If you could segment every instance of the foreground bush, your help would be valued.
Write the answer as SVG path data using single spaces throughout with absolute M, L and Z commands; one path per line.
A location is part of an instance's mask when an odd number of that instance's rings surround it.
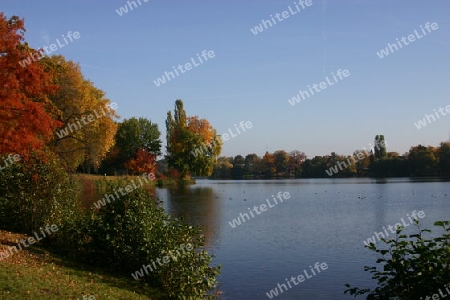
M 0 227 L 7 230 L 30 234 L 47 225 L 55 224 L 59 227 L 67 220 L 73 218 L 78 212 L 78 203 L 75 186 L 69 175 L 60 167 L 56 158 L 50 154 L 46 153 L 34 154 L 24 160 L 21 160 L 10 165 L 0 171 Z
M 182 223 L 164 212 L 145 190 L 136 189 L 107 204 L 99 210 L 92 210 L 88 218 L 80 218 L 79 225 L 67 230 L 66 243 L 76 249 L 78 258 L 91 263 L 125 273 L 129 276 L 142 269 L 143 265 L 152 265 L 153 271 L 147 270 L 148 274 L 143 272 L 143 276 L 138 276 L 140 281 L 148 283 L 155 287 L 159 287 L 172 299 L 202 299 L 206 297 L 212 298 L 208 293 L 217 286 L 216 276 L 220 273 L 220 266 L 214 267 L 210 266 L 213 257 L 203 250 L 204 238 L 200 233 L 199 229 Z M 120 188 L 114 183 L 108 183 L 109 187 L 106 193 L 112 194 Z M 164 256 L 171 256 L 170 261 L 161 266 L 156 262 L 159 257 L 162 261 Z M 192 245 L 193 250 L 183 252 L 179 250 L 181 245 L 187 246 Z
M 402 234 L 404 228 L 398 228 L 396 239 L 380 239 L 387 245 L 387 249 L 379 249 L 372 243 L 366 247 L 382 256 L 376 262 L 381 264 L 380 270 L 375 267 L 371 267 L 365 266 L 365 270 L 373 274 L 372 278 L 378 280 L 378 287 L 373 290 L 369 289 L 362 289 L 345 284 L 349 288 L 344 292 L 356 296 L 368 293 L 367 299 L 380 299 L 384 300 L 395 299 L 403 300 L 416 299 L 432 299 L 425 296 L 432 297 L 433 294 L 438 294 L 439 289 L 443 290 L 450 281 L 450 221 L 438 221 L 433 225 L 444 230 L 441 236 L 433 238 L 426 238 L 425 235 L 431 231 L 427 229 L 420 229 L 419 222 L 415 219 L 415 225 L 419 231 L 415 234 L 408 235 Z
M 217 285 L 216 277 L 220 272 L 220 266 L 210 266 L 213 257 L 204 250 L 204 239 L 199 229 L 182 223 L 164 212 L 146 191 L 138 188 L 118 197 L 100 209 L 81 212 L 75 186 L 70 177 L 58 164 L 56 160 L 47 155 L 34 155 L 25 161 L 17 162 L 0 171 L 0 227 L 8 230 L 30 234 L 49 224 L 56 224 L 60 230 L 43 240 L 45 246 L 52 251 L 66 256 L 75 261 L 86 262 L 131 276 L 140 270 L 141 276 L 135 276 L 139 281 L 161 289 L 170 299 L 193 299 L 214 298 L 210 293 Z M 170 257 L 169 261 L 143 273 L 142 267 L 148 265 L 153 267 L 156 260 Z M 115 194 L 121 187 L 115 183 L 107 183 L 106 194 Z M 180 248 L 189 246 L 190 250 L 181 252 Z

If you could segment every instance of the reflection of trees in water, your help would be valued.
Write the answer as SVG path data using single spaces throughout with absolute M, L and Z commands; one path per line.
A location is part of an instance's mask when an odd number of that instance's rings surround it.
M 214 234 L 217 231 L 219 219 L 219 200 L 211 187 L 195 187 L 185 186 L 183 187 L 171 188 L 167 190 L 166 211 L 170 214 L 181 219 L 189 224 L 201 227 L 206 237 L 206 246 L 209 247 L 212 243 L 213 239 L 215 239 Z

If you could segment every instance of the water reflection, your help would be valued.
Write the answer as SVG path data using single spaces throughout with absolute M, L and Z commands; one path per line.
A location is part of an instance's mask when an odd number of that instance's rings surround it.
M 212 187 L 198 186 L 186 186 L 182 187 L 176 187 L 164 189 L 157 189 L 157 194 L 160 199 L 163 200 L 163 206 L 166 212 L 181 219 L 191 225 L 199 226 L 204 231 L 206 243 L 205 244 L 206 248 L 212 248 L 215 242 L 219 239 L 221 203 L 219 197 L 214 191 Z
M 388 179 L 386 178 L 376 178 L 375 181 L 376 179 L 375 183 L 378 184 L 384 184 L 388 183 Z
M 106 191 L 100 191 L 98 190 L 94 187 L 87 185 L 81 189 L 81 191 L 79 197 L 80 203 L 83 209 L 88 210 L 93 207 L 96 202 L 102 199 L 105 195 Z M 145 187 L 145 191 L 149 194 L 153 196 L 155 195 L 155 187 L 151 186 L 149 187 Z M 108 194 L 112 194 L 111 192 Z

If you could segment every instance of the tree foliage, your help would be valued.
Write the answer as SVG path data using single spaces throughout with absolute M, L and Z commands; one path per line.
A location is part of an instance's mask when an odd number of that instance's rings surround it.
M 137 171 L 136 167 L 130 167 L 138 161 L 144 162 L 144 157 L 146 161 L 151 157 L 155 158 L 161 154 L 161 147 L 160 132 L 157 124 L 143 117 L 138 118 L 132 117 L 132 118 L 123 120 L 118 126 L 117 132 L 115 136 L 115 144 L 112 148 L 103 162 L 101 169 L 102 172 L 113 174 L 126 174 L 128 170 L 134 173 Z M 149 164 L 145 168 L 149 169 Z
M 125 167 L 129 170 L 130 174 L 134 175 L 145 174 L 143 173 L 151 174 L 155 174 L 156 172 L 156 158 L 155 154 L 151 154 L 144 149 L 139 149 L 136 154 L 136 157 L 129 160 L 125 165 Z
M 161 154 L 161 143 L 160 136 L 161 134 L 158 127 L 158 124 L 154 123 L 147 119 L 142 117 L 138 118 L 132 117 L 121 122 L 117 131 L 116 138 L 116 144 L 121 154 L 122 158 L 126 161 L 134 157 L 139 149 L 143 149 L 150 154 L 157 156 Z
M 0 227 L 7 229 L 30 234 L 36 231 L 41 227 L 51 224 L 62 225 L 64 220 L 79 212 L 79 202 L 77 196 L 77 192 L 73 180 L 60 165 L 58 160 L 52 153 L 39 151 L 30 153 L 26 160 L 19 161 L 6 168 L 0 172 Z
M 441 175 L 448 176 L 450 176 L 450 142 L 443 142 L 440 144 L 439 155 L 439 168 L 441 171 Z
M 198 227 L 191 226 L 180 221 L 167 214 L 145 190 L 138 188 L 108 204 L 97 211 L 91 211 L 91 215 L 77 228 L 73 228 L 73 233 L 60 237 L 68 239 L 66 245 L 71 243 L 78 248 L 79 258 L 86 262 L 120 271 L 128 275 L 140 270 L 144 265 L 154 266 L 138 280 L 159 288 L 168 296 L 163 299 L 213 299 L 210 293 L 218 284 L 216 276 L 220 274 L 220 266 L 211 266 L 213 256 L 204 249 L 205 239 Z M 108 183 L 107 193 L 111 194 L 123 185 Z M 193 245 L 193 250 L 182 253 L 179 246 L 189 244 Z M 166 256 L 171 258 L 169 263 L 152 265 L 158 259 L 162 259 Z M 177 249 L 182 254 L 178 257 Z M 132 184 L 128 182 L 123 184 Z
M 283 150 L 278 150 L 273 153 L 266 152 L 263 157 L 253 154 L 248 154 L 245 158 L 244 170 L 241 170 L 240 164 L 235 162 L 234 158 L 219 157 L 214 167 L 214 171 L 211 177 L 217 179 L 268 178 L 276 177 L 287 178 L 327 178 L 331 176 L 326 171 L 336 167 L 340 163 L 343 168 L 337 168 L 338 172 L 331 175 L 335 177 L 348 177 L 361 176 L 384 177 L 433 176 L 450 176 L 450 142 L 442 142 L 439 147 L 425 146 L 420 145 L 412 147 L 409 152 L 404 155 L 400 155 L 396 152 L 387 152 L 382 158 L 375 158 L 374 151 L 363 149 L 354 151 L 352 155 L 340 155 L 333 152 L 329 155 L 319 156 L 308 158 L 303 152 L 296 150 L 292 151 L 288 154 Z M 383 153 L 386 149 L 378 136 L 379 144 L 374 149 Z
M 426 147 L 426 146 L 419 145 L 413 148 L 409 151 L 408 160 L 410 172 L 416 176 L 430 176 L 437 175 L 438 171 L 439 160 L 439 155 L 437 152 L 437 150 L 430 146 Z M 446 146 L 444 143 L 443 147 L 446 152 Z M 442 158 L 445 159 L 445 153 L 444 151 Z
M 396 233 L 396 237 L 388 240 L 383 238 L 380 240 L 386 245 L 387 249 L 382 248 L 378 248 L 372 243 L 365 247 L 379 255 L 379 257 L 376 262 L 381 265 L 378 267 L 372 267 L 366 266 L 364 269 L 372 274 L 372 278 L 378 280 L 378 286 L 374 289 L 362 289 L 345 284 L 348 289 L 344 292 L 355 296 L 369 294 L 368 299 L 377 299 L 382 300 L 397 299 L 401 300 L 418 299 L 435 294 L 450 282 L 450 221 L 439 221 L 434 223 L 435 226 L 443 231 L 442 235 L 435 237 L 428 237 L 429 229 L 420 229 L 419 222 L 414 219 L 417 230 L 417 233 L 408 235 L 404 234 L 404 228 L 400 227 Z
M 386 156 L 387 152 L 386 148 L 386 144 L 385 140 L 384 135 L 376 135 L 374 143 L 374 146 L 375 158 L 380 159 Z
M 59 87 L 58 91 L 50 96 L 51 101 L 60 111 L 59 120 L 63 125 L 57 130 L 51 145 L 53 149 L 65 163 L 69 170 L 74 170 L 82 163 L 85 171 L 89 172 L 91 165 L 96 169 L 114 143 L 114 138 L 117 128 L 115 121 L 118 117 L 109 99 L 105 98 L 105 93 L 97 88 L 89 81 L 84 78 L 79 66 L 71 61 L 66 61 L 63 56 L 44 57 L 40 62 L 49 74 L 52 74 L 53 83 Z
M 56 86 L 51 83 L 51 76 L 45 72 L 43 67 L 35 61 L 23 67 L 19 63 L 24 59 L 29 59 L 29 55 L 40 55 L 38 51 L 31 49 L 24 41 L 24 21 L 15 16 L 7 20 L 3 13 L 0 13 L 0 112 L 0 135 L 2 139 L 0 143 L 0 153 L 18 153 L 24 156 L 32 150 L 42 149 L 52 136 L 54 129 L 60 125 L 56 119 L 58 112 L 47 96 L 56 90 Z
M 283 150 L 278 150 L 273 153 L 274 158 L 274 162 L 277 174 L 283 173 L 287 171 L 289 160 L 289 156 L 287 152 Z
M 209 176 L 213 171 L 215 161 L 221 150 L 222 142 L 215 130 L 206 119 L 201 119 L 196 116 L 191 117 L 187 117 L 184 108 L 183 100 L 177 100 L 175 103 L 174 115 L 170 110 L 167 114 L 166 125 L 167 152 L 166 157 L 169 167 L 176 169 L 181 172 L 183 178 L 188 174 L 192 173 L 201 176 Z

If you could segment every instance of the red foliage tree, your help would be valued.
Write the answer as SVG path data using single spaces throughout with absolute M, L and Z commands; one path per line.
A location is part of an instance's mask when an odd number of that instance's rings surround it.
M 132 174 L 132 175 L 145 173 L 149 174 L 153 173 L 154 175 L 156 171 L 156 156 L 153 154 L 151 154 L 144 149 L 139 149 L 136 154 L 136 157 L 131 159 L 125 164 L 125 168 L 127 168 Z
M 63 125 L 54 118 L 58 111 L 46 96 L 55 91 L 56 87 L 51 84 L 51 78 L 37 61 L 41 57 L 41 52 L 31 49 L 24 40 L 24 21 L 13 15 L 8 21 L 2 12 L 0 14 L 0 139 L 0 154 L 9 153 L 18 153 L 25 156 L 32 150 L 42 149 L 51 137 L 55 128 Z M 25 64 L 23 60 L 28 60 Z

